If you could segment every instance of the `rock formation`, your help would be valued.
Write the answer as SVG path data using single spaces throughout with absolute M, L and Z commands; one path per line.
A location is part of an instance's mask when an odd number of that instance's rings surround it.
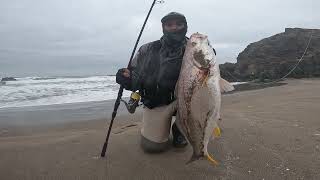
M 297 67 L 288 77 L 298 78 L 305 77 L 315 77 L 320 76 L 320 29 L 286 28 L 284 32 L 261 40 L 250 44 L 237 56 L 237 63 L 233 64 L 231 63 L 227 63 L 220 65 L 221 72 L 221 76 L 230 81 L 246 81 L 256 79 L 263 81 L 267 79 L 270 80 L 278 79 L 286 75 L 298 62 L 305 50 L 309 41 L 312 32 L 312 37 L 308 48 L 302 60 Z

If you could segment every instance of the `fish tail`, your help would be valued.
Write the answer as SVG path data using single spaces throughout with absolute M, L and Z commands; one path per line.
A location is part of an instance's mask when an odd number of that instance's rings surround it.
M 186 164 L 189 164 L 195 161 L 200 159 L 201 156 L 197 156 L 194 152 L 192 156 L 190 159 Z
M 216 166 L 219 164 L 214 158 L 210 156 L 210 154 L 205 155 L 207 156 L 207 158 L 209 161 L 210 162 L 214 164 Z

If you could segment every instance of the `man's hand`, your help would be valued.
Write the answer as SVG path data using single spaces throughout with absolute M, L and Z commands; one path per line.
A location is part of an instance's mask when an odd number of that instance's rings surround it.
M 125 77 L 129 78 L 130 76 L 130 70 L 126 68 L 122 68 L 121 71 L 122 71 L 122 75 Z
M 121 68 L 123 69 L 119 69 L 116 75 L 116 82 L 121 85 L 126 89 L 128 89 L 126 90 L 130 89 L 131 85 L 131 79 L 130 74 L 131 74 L 129 69 L 125 68 Z

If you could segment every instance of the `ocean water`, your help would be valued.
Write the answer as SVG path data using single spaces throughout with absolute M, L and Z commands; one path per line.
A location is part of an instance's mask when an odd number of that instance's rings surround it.
M 113 99 L 116 99 L 118 92 L 120 86 L 115 82 L 115 76 L 91 76 L 87 77 L 24 77 L 16 78 L 18 81 L 7 81 L 5 85 L 0 85 L 0 108 L 32 106 L 37 106 L 57 104 L 74 103 L 80 102 L 101 101 Z M 132 92 L 124 90 L 123 97 L 129 97 Z M 240 83 L 231 83 L 235 85 Z
M 82 102 L 97 101 L 102 101 L 112 99 L 116 99 L 118 91 L 120 86 L 115 82 L 115 76 L 92 76 L 88 77 L 26 77 L 16 78 L 18 81 L 7 81 L 5 85 L 0 85 L 0 108 L 31 106 L 36 106 L 58 104 Z M 131 92 L 125 90 L 122 97 L 129 97 Z

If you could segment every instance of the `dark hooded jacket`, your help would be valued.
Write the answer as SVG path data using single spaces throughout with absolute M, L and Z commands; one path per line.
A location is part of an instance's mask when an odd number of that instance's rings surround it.
M 171 47 L 166 45 L 162 37 L 160 40 L 149 43 L 142 46 L 137 53 L 131 64 L 131 85 L 128 89 L 134 91 L 139 90 L 142 97 L 143 104 L 149 108 L 153 108 L 158 106 L 170 104 L 174 99 L 174 92 L 175 86 L 179 76 L 181 65 L 186 43 L 186 39 L 179 47 Z
M 177 18 L 181 18 L 185 24 L 185 28 L 178 32 L 170 33 L 163 30 L 164 35 L 159 40 L 142 45 L 135 56 L 130 65 L 131 77 L 130 85 L 123 86 L 128 90 L 135 91 L 139 91 L 141 95 L 143 104 L 150 109 L 158 106 L 170 104 L 174 99 L 174 94 L 175 86 L 179 76 L 181 66 L 187 40 L 186 36 L 187 28 L 187 23 L 184 16 L 178 13 L 170 13 L 162 19 L 162 23 L 172 17 Z

